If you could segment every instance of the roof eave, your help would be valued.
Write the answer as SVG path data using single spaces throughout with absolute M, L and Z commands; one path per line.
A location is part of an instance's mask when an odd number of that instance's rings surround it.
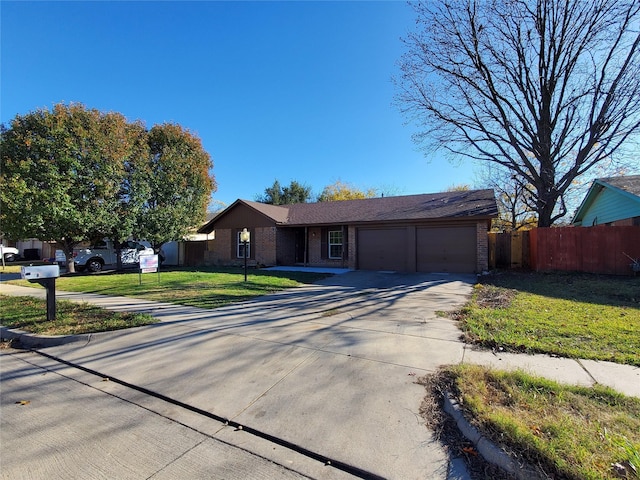
M 242 199 L 238 199 L 226 208 L 206 224 L 199 229 L 198 228 L 198 233 L 202 233 L 207 234 L 211 233 L 215 228 L 215 223 L 225 216 L 240 204 L 241 204 L 270 220 L 277 224 L 277 220 L 261 211 L 253 206 L 249 203 Z
M 391 224 L 395 225 L 402 224 L 418 224 L 427 222 L 432 223 L 451 221 L 459 221 L 463 220 L 472 221 L 490 221 L 499 216 L 497 214 L 462 216 L 446 216 L 429 218 L 411 219 L 394 219 L 352 220 L 328 222 L 289 223 L 281 222 L 277 222 L 275 226 L 286 228 L 317 227 L 322 227 L 340 225 L 352 225 L 356 226 L 363 225 L 368 225 Z
M 576 226 L 581 226 L 584 214 L 590 208 L 598 194 L 605 188 L 607 188 L 635 202 L 640 203 L 640 196 L 622 189 L 597 178 L 592 184 L 583 201 L 578 208 L 573 218 L 571 223 Z
M 597 179 L 594 180 L 587 193 L 587 194 L 578 208 L 573 218 L 571 223 L 575 225 L 581 224 L 584 215 L 595 199 L 595 198 L 602 190 L 606 184 L 604 184 Z

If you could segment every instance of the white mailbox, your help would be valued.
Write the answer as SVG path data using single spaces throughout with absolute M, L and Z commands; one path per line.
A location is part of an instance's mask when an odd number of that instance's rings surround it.
M 38 283 L 46 288 L 46 305 L 47 311 L 46 315 L 47 321 L 53 321 L 56 317 L 55 281 L 60 275 L 60 270 L 58 265 L 47 265 L 43 266 L 21 266 L 21 277 L 33 283 Z
M 21 278 L 31 281 L 36 281 L 40 279 L 51 278 L 56 278 L 60 276 L 60 270 L 58 265 L 47 265 L 43 266 L 21 266 Z

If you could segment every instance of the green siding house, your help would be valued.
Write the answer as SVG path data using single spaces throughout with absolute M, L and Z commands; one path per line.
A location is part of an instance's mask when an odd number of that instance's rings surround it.
M 593 183 L 575 215 L 572 222 L 573 225 L 586 227 L 600 225 L 627 226 L 640 226 L 640 175 L 596 179 Z

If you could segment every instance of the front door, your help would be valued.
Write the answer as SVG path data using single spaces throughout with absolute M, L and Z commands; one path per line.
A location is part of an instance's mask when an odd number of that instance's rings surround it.
M 302 264 L 306 263 L 305 255 L 306 251 L 306 240 L 305 229 L 301 228 L 300 229 L 296 229 L 295 234 L 295 263 L 302 263 Z

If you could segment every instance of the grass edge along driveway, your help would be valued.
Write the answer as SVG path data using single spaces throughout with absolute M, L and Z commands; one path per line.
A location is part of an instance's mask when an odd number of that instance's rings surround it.
M 598 360 L 640 366 L 640 277 L 620 277 L 578 274 L 507 273 L 484 276 L 476 286 L 470 302 L 452 316 L 459 321 L 464 334 L 465 341 L 495 350 L 532 353 L 543 353 L 565 357 Z
M 327 275 L 302 272 L 268 272 L 252 271 L 245 284 L 244 272 L 239 269 L 205 270 L 176 269 L 161 272 L 159 282 L 156 274 L 139 276 L 137 272 L 107 273 L 95 275 L 66 275 L 56 279 L 57 290 L 134 297 L 205 308 L 216 308 L 317 280 Z M 57 299 L 57 319 L 51 322 L 46 321 L 46 307 L 44 301 L 31 297 L 16 297 L 0 296 L 0 308 L 3 312 L 1 323 L 8 328 L 17 328 L 32 333 L 46 335 L 68 335 L 100 332 L 147 325 L 155 322 L 152 316 L 145 314 L 117 313 L 88 304 L 81 304 Z M 14 280 L 12 284 L 37 288 L 43 288 L 23 280 Z
M 522 372 L 507 372 L 471 365 L 445 367 L 435 375 L 425 377 L 428 395 L 426 401 L 441 400 L 445 391 L 453 394 L 461 406 L 465 417 L 485 435 L 511 454 L 537 468 L 542 478 L 591 479 L 640 478 L 640 399 L 626 397 L 600 385 L 589 388 L 563 385 Z M 640 366 L 640 278 L 571 274 L 533 274 L 505 272 L 485 277 L 475 287 L 470 302 L 452 316 L 459 321 L 466 341 L 494 350 L 547 354 L 577 358 L 588 358 Z M 460 453 L 469 457 L 478 453 L 463 443 L 458 445 Z

